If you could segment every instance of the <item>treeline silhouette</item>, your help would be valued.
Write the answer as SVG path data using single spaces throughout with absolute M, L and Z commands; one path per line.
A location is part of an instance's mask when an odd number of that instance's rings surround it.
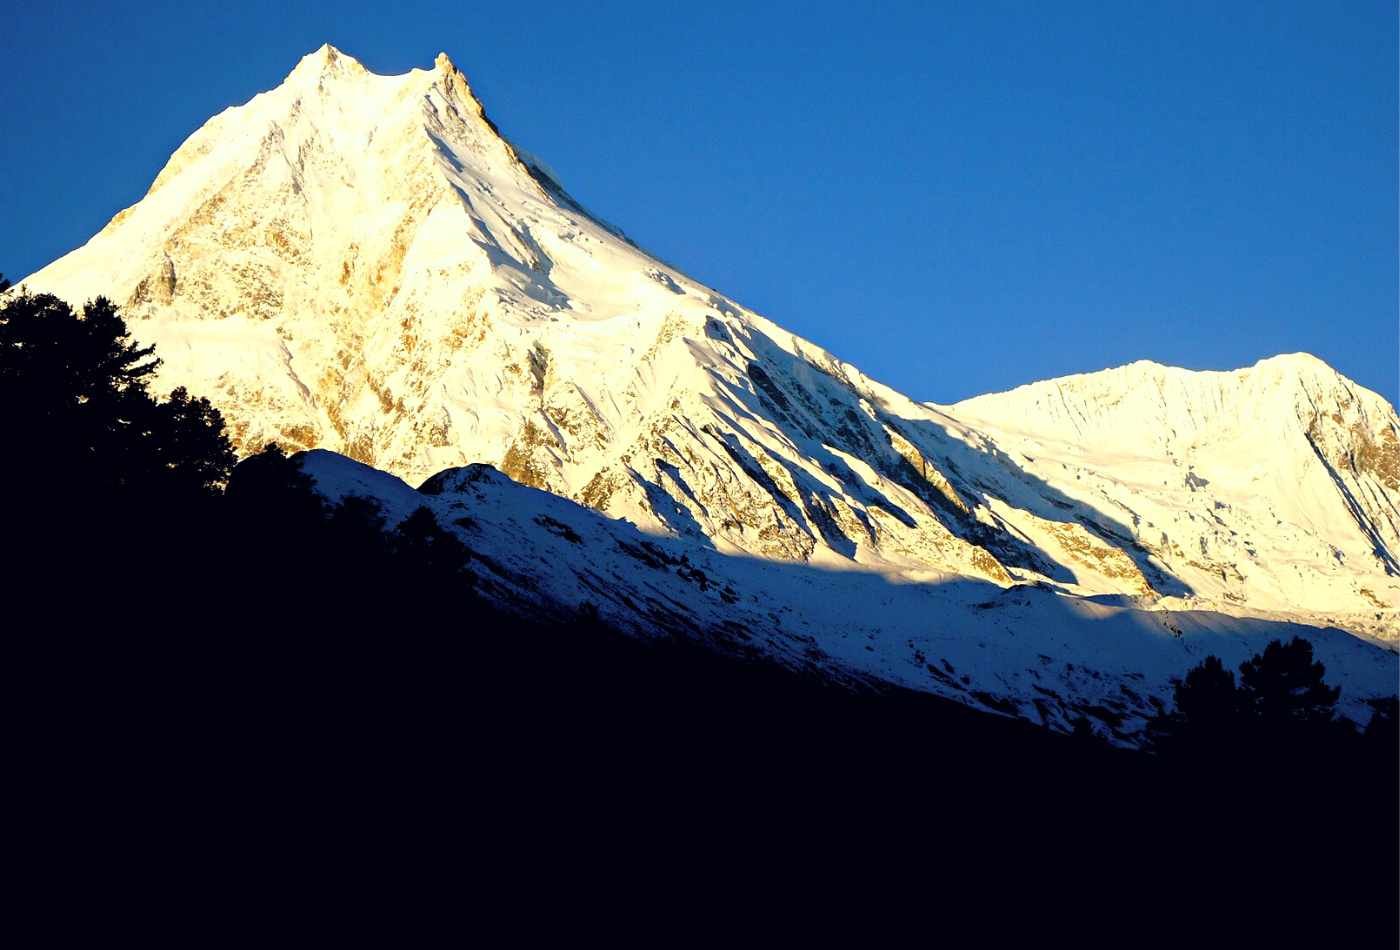
M 1395 756 L 1400 743 L 1397 733 L 1397 698 L 1374 702 L 1370 721 L 1361 733 L 1351 720 L 1337 716 L 1335 708 L 1341 689 L 1326 685 L 1324 664 L 1314 660 L 1311 643 L 1298 636 L 1288 642 L 1271 641 L 1262 652 L 1241 663 L 1239 683 L 1218 657 L 1208 656 L 1174 685 L 1174 707 L 1159 714 L 1148 724 L 1152 746 L 1163 756 L 1182 763 L 1224 763 L 1245 758 L 1256 760 L 1262 767 L 1296 758 L 1306 759 L 1333 756 L 1373 757 L 1379 766 Z
M 1069 738 L 908 690 L 843 688 L 676 638 L 634 639 L 607 627 L 594 612 L 505 611 L 480 594 L 475 554 L 425 508 L 395 526 L 364 498 L 328 505 L 296 463 L 275 446 L 237 463 L 217 409 L 180 389 L 163 399 L 150 390 L 158 355 L 133 343 L 115 306 L 100 298 L 77 310 L 54 297 L 12 293 L 0 309 L 0 443 L 7 449 L 0 482 L 7 518 L 7 622 L 20 645 L 23 770 L 68 815 L 71 832 L 118 855 L 138 846 L 186 862 L 192 833 L 223 875 L 281 876 L 304 859 L 326 866 L 394 852 L 407 838 L 443 852 L 419 866 L 425 873 L 450 854 L 488 860 L 497 876 L 532 875 L 547 860 L 582 878 L 598 873 L 605 856 L 669 874 L 717 866 L 739 893 L 839 873 L 886 885 L 978 883 L 1093 920 L 1129 906 L 1169 923 L 1218 913 L 1256 937 L 1334 931 L 1339 913 L 1362 943 L 1394 934 L 1397 781 L 1394 703 L 1362 733 L 1335 717 L 1336 698 L 1305 640 L 1271 644 L 1235 677 L 1211 657 L 1178 684 L 1174 707 L 1153 723 L 1153 754 L 1110 748 L 1085 727 Z M 189 901 L 203 899 L 178 880 L 163 881 Z

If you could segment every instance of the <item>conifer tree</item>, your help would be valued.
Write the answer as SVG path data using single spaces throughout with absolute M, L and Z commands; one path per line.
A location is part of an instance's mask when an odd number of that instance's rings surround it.
M 401 574 L 412 576 L 427 584 L 450 585 L 454 582 L 470 583 L 471 577 L 464 569 L 471 555 L 466 546 L 454 535 L 443 529 L 430 509 L 420 505 L 393 532 L 393 542 L 396 566 Z
M 1175 711 L 1164 713 L 1149 724 L 1155 745 L 1161 750 L 1180 750 L 1188 747 L 1200 751 L 1224 748 L 1237 739 L 1241 730 L 1243 710 L 1234 675 L 1225 668 L 1219 657 L 1211 655 L 1187 673 L 1183 679 L 1173 684 Z
M 1279 728 L 1289 724 L 1323 726 L 1335 722 L 1334 706 L 1340 694 L 1340 687 L 1330 687 L 1324 682 L 1325 666 L 1314 659 L 1311 642 L 1296 636 L 1287 644 L 1274 640 L 1259 654 L 1241 664 L 1241 697 L 1245 711 L 1265 726 Z

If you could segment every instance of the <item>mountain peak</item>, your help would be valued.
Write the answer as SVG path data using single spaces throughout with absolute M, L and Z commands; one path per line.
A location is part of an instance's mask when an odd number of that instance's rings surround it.
M 1283 353 L 1257 360 L 1254 364 L 1230 369 L 1190 369 L 1147 359 L 1140 359 L 1124 365 L 1060 378 L 1062 380 L 1102 376 L 1106 374 L 1121 373 L 1132 371 L 1160 374 L 1165 373 L 1206 378 L 1214 375 L 1237 376 L 1259 371 L 1270 371 L 1276 374 L 1289 375 L 1311 375 L 1319 372 L 1336 373 L 1335 369 L 1320 358 L 1310 353 L 1301 352 Z
M 455 65 L 446 52 L 439 52 L 434 61 L 434 72 L 441 77 L 441 82 L 446 89 L 461 100 L 479 117 L 487 121 L 493 132 L 500 135 L 493 123 L 486 117 L 485 108 L 472 89 L 463 71 Z
M 328 43 L 302 57 L 287 78 L 291 80 L 305 77 L 310 78 L 320 78 L 328 74 L 357 75 L 367 74 L 368 70 L 356 59 Z
M 1335 369 L 1320 358 L 1310 353 L 1300 352 L 1279 354 L 1259 360 L 1253 368 L 1258 369 L 1266 368 L 1298 375 L 1322 372 L 1335 373 Z

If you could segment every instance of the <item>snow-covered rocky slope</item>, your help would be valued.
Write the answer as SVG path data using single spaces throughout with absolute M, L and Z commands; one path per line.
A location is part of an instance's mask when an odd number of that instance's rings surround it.
M 1276 356 L 1235 372 L 1194 372 L 1147 362 L 1023 386 L 1014 391 L 975 398 L 945 409 L 1012 457 L 1027 475 L 1075 502 L 1108 513 L 1129 530 L 1134 543 L 1176 580 L 1178 594 L 1164 605 L 1208 604 L 1221 609 L 1310 618 L 1395 640 L 1400 593 L 1400 432 L 1394 408 L 1382 397 L 1355 384 L 1311 355 Z
M 1365 700 L 1393 694 L 1400 661 L 1395 652 L 1342 631 L 1197 611 L 1151 610 L 1107 604 L 1027 585 L 1006 590 L 989 581 L 951 576 L 921 584 L 866 571 L 837 570 L 798 563 L 724 555 L 692 539 L 658 537 L 553 495 L 517 484 L 485 464 L 445 470 L 416 491 L 399 479 L 334 453 L 313 450 L 299 458 L 321 493 L 334 502 L 351 495 L 376 499 L 393 525 L 423 504 L 470 547 L 477 592 L 526 615 L 597 617 L 637 636 L 671 635 L 699 639 L 724 652 L 765 659 L 836 680 L 905 686 L 960 701 L 972 707 L 1067 730 L 1078 717 L 1088 717 L 1101 733 L 1124 745 L 1139 742 L 1146 718 L 1171 701 L 1171 679 L 1212 653 L 1234 667 L 1275 638 L 1307 637 L 1341 691 L 1341 711 L 1364 725 L 1372 713 Z
M 694 546 L 795 564 L 846 597 L 922 581 L 948 597 L 956 578 L 1026 594 L 1022 584 L 1126 605 L 1284 616 L 1392 640 L 1400 635 L 1397 524 L 1400 423 L 1387 403 L 1307 358 L 1282 358 L 1236 374 L 1195 374 L 1141 364 L 942 408 L 918 403 L 651 257 L 578 204 L 530 158 L 501 138 L 459 70 L 443 55 L 431 69 L 381 77 L 328 46 L 304 58 L 281 85 L 213 118 L 177 150 L 144 197 L 84 245 L 21 283 L 77 301 L 102 293 L 122 304 L 137 340 L 158 344 L 163 383 L 207 395 L 224 411 L 240 447 L 331 448 L 416 484 L 446 468 L 486 461 L 516 480 Z M 879 624 L 879 599 L 846 607 Z M 811 569 L 859 569 L 848 577 Z

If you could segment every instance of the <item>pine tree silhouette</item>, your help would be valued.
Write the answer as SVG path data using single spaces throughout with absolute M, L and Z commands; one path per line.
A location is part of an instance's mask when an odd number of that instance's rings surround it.
M 49 476 L 80 478 L 84 491 L 139 492 L 164 496 L 171 491 L 209 495 L 221 488 L 236 460 L 223 429 L 221 416 L 208 402 L 178 389 L 165 401 L 152 397 L 147 385 L 160 364 L 151 347 L 135 346 L 115 307 L 103 297 L 87 304 L 80 315 L 56 297 L 21 294 L 0 305 L 0 399 L 25 411 L 7 413 L 1 423 L 8 448 L 44 462 L 41 466 L 13 466 L 9 477 L 23 477 L 24 471 L 41 469 Z
M 1159 751 L 1174 752 L 1276 756 L 1286 748 L 1317 741 L 1347 730 L 1350 722 L 1336 719 L 1335 706 L 1341 688 L 1326 685 L 1324 664 L 1314 660 L 1310 642 L 1296 637 L 1288 643 L 1272 640 L 1265 649 L 1241 664 L 1239 685 L 1217 656 L 1209 656 L 1174 686 L 1175 708 L 1154 718 L 1148 725 L 1153 743 Z
M 412 578 L 426 585 L 446 585 L 449 591 L 455 583 L 471 584 L 471 575 L 464 569 L 471 556 L 468 548 L 454 535 L 443 529 L 430 509 L 420 506 L 398 525 L 393 534 L 393 545 L 396 571 L 401 575 Z
M 64 610 L 96 609 L 105 591 L 123 591 L 154 570 L 156 562 L 180 595 L 199 596 L 210 582 L 198 559 L 189 552 L 192 528 L 216 501 L 236 460 L 218 412 L 206 401 L 179 390 L 162 400 L 152 395 L 148 385 L 159 364 L 151 348 L 135 345 L 113 303 L 98 297 L 79 312 L 53 296 L 17 293 L 0 302 L 0 406 L 0 443 L 15 463 L 0 467 L 0 494 L 11 506 L 7 542 L 26 554 L 17 583 L 31 588 L 60 574 L 79 573 L 87 596 L 60 601 Z
M 261 520 L 279 523 L 293 532 L 304 532 L 317 526 L 325 516 L 325 505 L 315 490 L 313 481 L 283 449 L 274 443 L 244 460 L 232 471 L 225 493 L 229 509 L 238 521 Z
M 1184 680 L 1174 685 L 1174 697 L 1177 707 L 1186 720 L 1197 728 L 1208 730 L 1226 726 L 1235 721 L 1241 712 L 1241 701 L 1233 673 L 1225 669 L 1221 660 L 1213 655 L 1188 672 Z
M 1175 710 L 1164 713 L 1148 725 L 1153 743 L 1159 751 L 1178 752 L 1217 753 L 1228 748 L 1238 740 L 1243 726 L 1244 711 L 1234 675 L 1226 669 L 1218 656 L 1210 655 L 1173 686 Z
M 1340 687 L 1330 687 L 1324 682 L 1325 666 L 1314 660 L 1311 642 L 1296 636 L 1287 645 L 1277 640 L 1270 642 L 1262 652 L 1241 665 L 1241 698 L 1246 711 L 1267 727 L 1281 728 L 1293 724 L 1315 727 L 1329 725 L 1335 721 L 1335 704 L 1340 694 Z

